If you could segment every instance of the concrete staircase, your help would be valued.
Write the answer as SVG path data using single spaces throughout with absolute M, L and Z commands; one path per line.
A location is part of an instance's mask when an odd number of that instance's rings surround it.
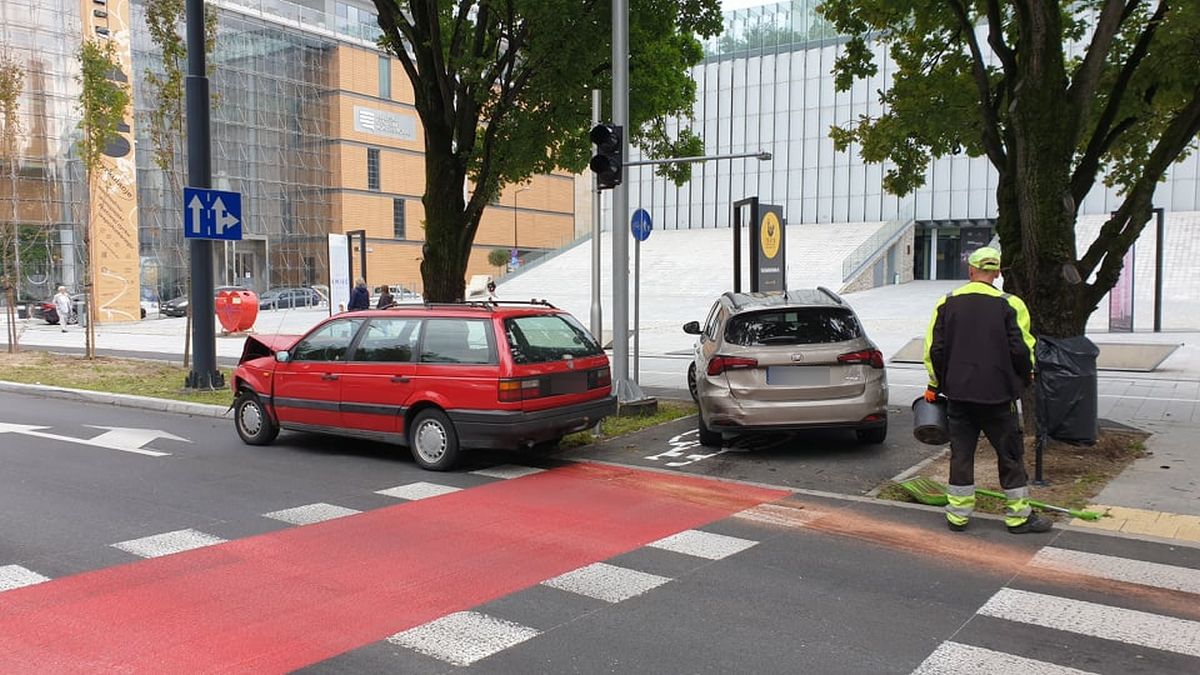
M 690 320 L 703 321 L 715 298 L 733 286 L 732 229 L 655 231 L 641 246 L 641 348 L 645 354 L 676 350 L 690 340 L 680 340 L 680 324 Z M 826 225 L 803 225 L 787 227 L 788 288 L 826 286 L 836 290 L 842 285 L 842 259 L 877 231 L 882 222 Z M 517 277 L 499 282 L 497 296 L 503 300 L 545 299 L 573 314 L 586 325 L 590 320 L 591 268 L 591 241 L 572 248 Z M 612 254 L 610 233 L 601 236 L 601 291 L 605 333 L 611 328 L 611 276 Z M 748 268 L 749 250 L 747 234 L 743 232 L 743 265 Z M 630 282 L 632 306 L 634 248 L 630 243 Z M 748 276 L 743 275 L 743 289 L 749 289 Z

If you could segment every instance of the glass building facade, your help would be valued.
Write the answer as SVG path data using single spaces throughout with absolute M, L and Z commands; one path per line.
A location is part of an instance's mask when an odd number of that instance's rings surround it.
M 205 5 L 217 18 L 216 43 L 209 57 L 212 188 L 242 193 L 243 241 L 217 244 L 213 263 L 216 284 L 244 286 L 259 293 L 269 288 L 326 284 L 330 267 L 328 237 L 353 232 L 364 235 L 366 252 L 353 245 L 355 276 L 368 276 L 358 260 L 369 260 L 369 281 L 420 291 L 424 233 L 424 137 L 414 109 L 412 88 L 402 67 L 376 46 L 380 33 L 371 0 L 211 0 Z M 140 275 L 141 297 L 166 300 L 185 291 L 189 274 L 189 246 L 183 235 L 182 187 L 187 184 L 184 124 L 166 134 L 153 132 L 154 112 L 163 108 L 146 75 L 165 72 L 162 57 L 145 23 L 149 0 L 129 0 L 127 20 L 125 0 L 5 0 L 0 3 L 0 51 L 11 55 L 24 72 L 15 171 L 0 180 L 0 194 L 11 208 L 0 220 L 37 232 L 36 245 L 22 248 L 22 296 L 48 298 L 57 284 L 83 290 L 84 232 L 95 232 L 95 206 L 89 222 L 86 184 L 73 146 L 79 135 L 78 51 L 83 38 L 111 40 L 132 64 L 123 75 L 131 86 L 134 107 L 122 140 L 136 152 L 118 158 L 130 176 L 129 211 L 104 211 L 122 227 L 122 237 L 106 237 L 101 246 L 118 246 L 132 273 L 121 276 L 121 297 L 137 296 Z M 574 228 L 573 178 L 567 175 L 535 176 L 516 193 L 511 188 L 485 210 L 468 261 L 467 276 L 500 273 L 486 258 L 498 247 L 524 262 L 571 241 Z M 155 157 L 169 157 L 165 171 Z
M 219 16 L 217 45 L 209 59 L 214 104 L 211 114 L 213 188 L 243 194 L 243 241 L 218 246 L 217 284 L 240 285 L 261 291 L 270 286 L 297 286 L 317 284 L 326 265 L 325 240 L 332 227 L 328 188 L 332 181 L 327 143 L 331 133 L 327 107 L 329 62 L 337 42 L 309 31 L 298 31 L 241 11 L 224 11 Z M 181 147 L 174 171 L 163 172 L 154 161 L 155 146 L 148 122 L 138 125 L 140 233 L 144 283 L 156 286 L 164 296 L 183 293 L 188 272 L 188 253 L 183 236 L 183 208 L 178 195 L 187 175 Z M 143 4 L 134 3 L 134 62 L 161 70 L 161 59 L 146 27 Z M 134 87 L 138 121 L 147 122 L 150 109 L 156 105 L 145 86 Z
M 0 40 L 4 55 L 23 71 L 24 87 L 17 101 L 17 128 L 12 130 L 15 142 L 11 170 L 0 176 L 0 221 L 23 229 L 18 267 L 20 297 L 39 298 L 61 280 L 74 283 L 80 247 L 76 247 L 76 222 L 82 207 L 78 163 L 72 147 L 76 137 L 77 64 L 76 53 L 80 33 L 78 0 L 5 0 L 0 3 Z
M 888 165 L 862 162 L 857 145 L 837 153 L 829 136 L 830 127 L 883 112 L 877 92 L 888 88 L 896 68 L 886 50 L 876 45 L 877 75 L 854 83 L 850 91 L 836 92 L 831 71 L 844 42 L 816 12 L 821 0 L 791 0 L 726 13 L 724 33 L 705 42 L 705 60 L 691 71 L 698 91 L 690 117 L 672 121 L 669 128 L 690 127 L 704 136 L 706 156 L 770 151 L 773 160 L 764 162 L 753 159 L 718 160 L 694 165 L 691 181 L 678 188 L 648 167 L 627 168 L 631 209 L 643 207 L 654 212 L 656 225 L 668 229 L 695 229 L 731 226 L 733 202 L 755 195 L 767 203 L 782 205 L 788 224 L 885 222 L 900 219 L 916 221 L 918 251 L 931 240 L 943 240 L 945 246 L 959 245 L 959 229 L 990 228 L 996 213 L 996 172 L 985 157 L 950 156 L 933 161 L 927 171 L 925 186 L 902 199 L 884 192 L 881 182 Z M 1171 212 L 1200 211 L 1199 158 L 1194 155 L 1173 168 L 1156 192 L 1155 203 Z M 1098 184 L 1080 207 L 1081 216 L 1107 214 L 1120 204 L 1118 192 Z M 611 223 L 605 206 L 604 224 Z M 640 159 L 635 149 L 630 159 Z

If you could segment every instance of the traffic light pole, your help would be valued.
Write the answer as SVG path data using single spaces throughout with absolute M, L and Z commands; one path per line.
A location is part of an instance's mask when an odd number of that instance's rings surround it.
M 612 379 L 619 403 L 639 402 L 645 398 L 640 388 L 630 377 L 629 362 L 629 237 L 627 221 L 629 214 L 628 187 L 623 180 L 613 188 L 613 221 L 611 230 L 613 254 L 613 321 L 613 370 Z M 612 0 L 613 95 L 612 100 L 613 125 L 623 129 L 629 129 L 628 98 L 629 94 L 628 57 L 629 32 L 628 13 L 628 0 Z M 620 153 L 622 164 L 628 160 L 628 134 L 623 134 Z
M 186 0 L 185 10 L 188 69 L 185 80 L 188 183 L 190 187 L 211 188 L 211 147 L 209 109 L 210 97 L 205 62 L 204 0 Z M 193 353 L 192 368 L 187 377 L 186 386 L 195 389 L 212 389 L 224 387 L 224 379 L 216 365 L 213 260 L 212 240 L 194 238 L 189 240 L 190 271 L 191 275 L 189 307 L 191 318 Z
M 592 292 L 590 314 L 592 335 L 602 340 L 602 322 L 601 287 L 600 269 L 601 265 L 601 192 L 598 187 L 598 180 L 593 173 L 592 202 L 592 242 L 591 246 L 592 260 Z M 601 92 L 597 90 L 592 90 L 592 126 L 594 127 L 600 123 L 601 109 Z

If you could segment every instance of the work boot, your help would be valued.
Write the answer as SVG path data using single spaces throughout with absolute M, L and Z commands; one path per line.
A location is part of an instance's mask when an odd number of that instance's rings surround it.
M 948 529 L 954 532 L 961 532 L 966 530 L 970 521 L 959 524 L 949 521 L 947 522 Z
M 1053 525 L 1052 521 L 1035 513 L 1030 515 L 1024 523 L 1016 526 L 1008 526 L 1008 531 L 1013 534 L 1036 533 L 1043 533 L 1051 530 Z

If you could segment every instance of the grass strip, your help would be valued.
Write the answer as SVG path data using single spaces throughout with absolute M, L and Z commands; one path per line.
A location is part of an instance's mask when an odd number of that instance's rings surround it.
M 228 405 L 233 399 L 229 389 L 211 390 L 190 390 L 183 386 L 189 371 L 180 365 L 155 361 L 101 357 L 90 359 L 79 356 L 30 351 L 25 351 L 14 354 L 0 354 L 0 380 L 29 384 L 36 384 L 104 392 L 136 395 L 207 404 Z M 227 380 L 231 371 L 222 369 Z
M 660 401 L 655 412 L 645 415 L 611 416 L 601 422 L 599 435 L 595 435 L 590 431 L 584 431 L 566 436 L 560 444 L 560 448 L 567 449 L 584 446 L 600 440 L 605 440 L 639 431 L 697 413 L 695 405 L 686 402 Z

